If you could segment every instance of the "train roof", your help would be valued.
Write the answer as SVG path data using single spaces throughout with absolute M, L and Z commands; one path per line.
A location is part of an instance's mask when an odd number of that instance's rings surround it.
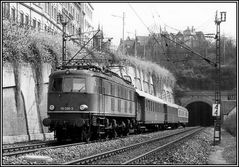
M 163 104 L 167 104 L 169 106 L 173 107 L 178 108 L 179 105 L 175 104 L 165 101 L 162 99 L 157 97 L 144 92 L 137 89 L 136 90 L 136 91 L 139 95 L 140 96 L 144 97 L 153 101 L 158 102 Z
M 102 78 L 113 81 L 114 82 L 122 84 L 128 87 L 129 86 L 133 87 L 133 85 L 128 81 L 124 79 L 117 74 L 114 73 L 110 71 L 111 72 L 106 72 L 104 73 L 100 71 L 95 71 L 83 69 L 65 69 L 63 70 L 58 70 L 51 73 L 49 77 L 58 77 L 68 75 L 75 76 L 73 75 L 80 76 L 78 75 L 84 76 L 97 77 Z

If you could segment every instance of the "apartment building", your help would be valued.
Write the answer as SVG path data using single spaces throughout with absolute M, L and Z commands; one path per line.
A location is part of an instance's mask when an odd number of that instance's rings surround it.
M 59 21 L 59 15 L 62 15 L 64 20 L 69 21 L 66 26 L 66 31 L 67 35 L 78 34 L 80 29 L 81 32 L 85 32 L 93 29 L 92 23 L 93 19 L 92 15 L 94 9 L 90 3 L 52 3 L 48 2 L 44 3 L 26 3 L 22 2 L 14 3 L 4 2 L 3 4 L 2 2 L 3 19 L 7 19 L 14 23 L 24 27 L 34 29 L 38 31 L 43 31 L 48 32 L 53 34 L 57 33 L 61 33 L 62 29 L 62 26 Z M 86 33 L 86 35 L 92 35 L 87 33 Z

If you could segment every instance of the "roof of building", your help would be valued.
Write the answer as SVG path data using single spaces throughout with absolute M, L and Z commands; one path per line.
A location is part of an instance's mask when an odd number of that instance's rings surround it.
M 147 36 L 136 36 L 138 43 L 140 43 L 140 45 L 146 45 L 149 39 L 149 37 Z

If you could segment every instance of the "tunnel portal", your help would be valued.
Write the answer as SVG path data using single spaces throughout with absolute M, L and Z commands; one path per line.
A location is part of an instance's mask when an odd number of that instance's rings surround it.
M 209 126 L 213 125 L 212 108 L 210 105 L 204 102 L 194 102 L 189 104 L 185 107 L 188 109 L 189 113 L 189 119 L 188 126 Z

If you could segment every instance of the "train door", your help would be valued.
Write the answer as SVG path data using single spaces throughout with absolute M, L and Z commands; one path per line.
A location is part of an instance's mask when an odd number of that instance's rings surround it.
M 137 103 L 135 104 L 137 104 L 136 109 L 136 117 L 138 121 L 144 121 L 145 120 L 145 116 L 144 112 L 145 114 L 144 103 L 144 98 L 140 96 L 137 96 L 139 97 L 135 99 L 137 99 Z
M 168 113 L 167 108 L 167 104 L 163 104 L 164 113 L 165 117 L 164 122 L 167 123 L 168 119 Z
M 104 82 L 102 78 L 100 78 L 99 81 L 99 89 L 100 103 L 100 115 L 104 116 L 105 114 L 105 86 Z

